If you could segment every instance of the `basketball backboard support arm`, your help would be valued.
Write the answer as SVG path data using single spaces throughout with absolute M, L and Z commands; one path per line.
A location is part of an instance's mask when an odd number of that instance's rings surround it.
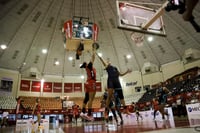
M 156 12 L 153 16 L 147 23 L 143 23 L 141 27 L 143 28 L 141 29 L 146 29 L 144 30 L 148 29 L 148 27 L 152 25 L 155 21 L 156 20 L 164 13 L 164 10 L 168 3 L 168 0 L 156 11 Z

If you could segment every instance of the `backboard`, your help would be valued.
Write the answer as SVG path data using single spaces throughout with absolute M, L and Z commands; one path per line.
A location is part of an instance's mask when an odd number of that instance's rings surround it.
M 86 51 L 91 50 L 93 49 L 92 44 L 96 42 L 97 41 L 98 33 L 99 32 L 97 24 L 93 23 L 89 21 L 89 18 L 81 17 L 74 16 L 73 19 L 71 19 L 65 22 L 64 25 L 63 29 L 64 37 L 64 41 L 66 48 L 66 50 L 75 51 L 76 51 L 80 44 L 81 43 L 85 44 L 84 45 L 84 48 Z
M 142 5 L 138 5 L 131 3 L 123 1 L 116 1 L 117 8 L 118 22 L 118 27 L 124 29 L 130 30 L 132 31 L 146 33 L 164 36 L 166 35 L 164 27 L 163 19 L 162 18 L 163 8 L 161 7 L 162 8 L 158 10 L 152 9 L 154 8 L 149 8 Z

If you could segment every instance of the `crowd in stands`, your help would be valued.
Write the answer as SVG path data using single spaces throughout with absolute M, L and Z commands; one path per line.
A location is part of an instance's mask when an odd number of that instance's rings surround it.
M 169 89 L 171 93 L 170 94 L 168 97 L 168 106 L 172 106 L 175 110 L 176 109 L 178 108 L 180 104 L 182 105 L 193 103 L 200 102 L 200 68 L 196 67 L 195 67 L 184 72 L 171 78 L 164 82 L 165 86 Z M 154 99 L 152 98 L 156 98 L 156 89 L 158 89 L 158 85 L 154 85 L 152 89 L 148 90 L 138 101 L 138 103 L 140 106 L 141 107 L 140 110 L 147 110 L 151 108 L 150 104 L 148 103 Z M 180 99 L 181 99 L 181 103 L 180 103 Z

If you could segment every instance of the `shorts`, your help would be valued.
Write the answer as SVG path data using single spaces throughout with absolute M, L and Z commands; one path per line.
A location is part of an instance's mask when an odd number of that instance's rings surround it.
M 96 92 L 96 81 L 94 80 L 90 80 L 88 81 L 84 84 L 85 92 Z
M 110 90 L 110 88 L 113 89 L 122 88 L 119 80 L 114 78 L 112 79 L 108 79 L 107 82 L 107 86 Z

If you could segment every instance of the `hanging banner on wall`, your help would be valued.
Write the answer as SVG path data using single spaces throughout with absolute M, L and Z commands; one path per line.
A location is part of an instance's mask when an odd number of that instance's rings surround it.
M 44 82 L 43 88 L 43 92 L 52 92 L 52 82 Z
M 40 92 L 41 86 L 41 82 L 39 81 L 32 81 L 31 91 L 36 92 Z
M 97 92 L 101 92 L 102 90 L 101 86 L 101 82 L 96 82 L 96 90 Z
M 71 93 L 73 89 L 73 83 L 65 83 L 64 86 L 64 93 Z
M 30 91 L 30 81 L 28 80 L 21 80 L 20 89 L 20 91 Z
M 82 92 L 82 83 L 74 83 L 74 92 Z
M 53 83 L 53 92 L 60 93 L 62 92 L 62 83 L 55 82 L 57 83 Z

